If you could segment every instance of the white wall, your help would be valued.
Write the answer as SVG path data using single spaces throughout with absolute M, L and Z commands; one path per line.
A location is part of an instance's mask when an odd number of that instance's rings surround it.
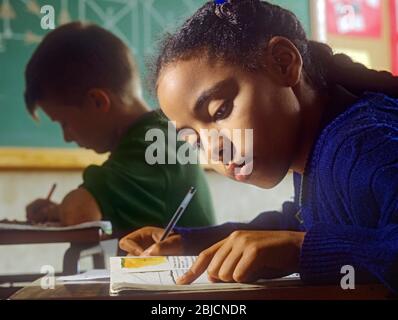
M 213 172 L 208 172 L 207 174 L 215 208 L 218 223 L 229 221 L 248 221 L 264 210 L 271 210 L 280 209 L 282 202 L 290 199 L 293 194 L 292 177 L 288 176 L 278 187 L 272 190 L 265 190 L 232 181 Z M 58 186 L 53 196 L 53 201 L 60 201 L 67 192 L 81 184 L 81 172 L 0 172 L 0 219 L 10 219 L 25 220 L 25 207 L 31 200 L 46 196 L 52 184 L 56 182 Z M 57 271 L 61 271 L 63 255 L 68 246 L 67 244 L 51 244 L 43 245 L 0 246 L 0 274 L 33 273 L 39 273 L 42 265 L 53 265 Z M 91 261 L 85 259 L 81 265 L 82 269 L 91 268 Z M 114 251 L 114 244 L 107 243 L 107 248 Z

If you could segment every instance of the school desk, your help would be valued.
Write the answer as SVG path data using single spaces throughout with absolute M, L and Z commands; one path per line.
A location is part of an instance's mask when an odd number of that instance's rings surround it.
M 110 239 L 102 231 L 99 227 L 86 229 L 65 231 L 42 231 L 0 230 L 0 245 L 15 245 L 38 244 L 61 243 L 69 243 L 70 247 L 65 252 L 63 260 L 63 268 L 62 275 L 70 275 L 78 273 L 79 260 L 83 257 L 88 256 L 92 256 L 93 260 L 94 268 L 100 269 L 105 267 L 105 261 L 100 241 Z M 16 283 L 29 282 L 36 280 L 43 274 L 23 274 L 21 275 L 0 275 L 0 285 L 7 285 L 7 287 L 0 288 L 0 298 L 7 296 L 16 290 L 16 288 L 20 288 Z
M 10 297 L 11 300 L 37 299 L 74 300 L 80 299 L 85 300 L 92 300 L 96 299 L 103 300 L 209 300 L 317 300 L 366 300 L 373 299 L 382 300 L 395 298 L 382 285 L 365 285 L 357 286 L 355 290 L 343 290 L 338 286 L 309 286 L 303 285 L 300 281 L 294 280 L 288 284 L 271 286 L 267 288 L 248 290 L 235 290 L 219 292 L 214 292 L 154 293 L 139 291 L 130 291 L 115 295 L 109 295 L 109 281 L 88 284 L 64 283 L 56 284 L 54 289 L 42 289 L 40 285 L 40 279 L 17 292 Z

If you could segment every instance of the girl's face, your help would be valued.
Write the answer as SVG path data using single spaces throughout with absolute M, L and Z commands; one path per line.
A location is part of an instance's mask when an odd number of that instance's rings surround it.
M 243 71 L 240 67 L 223 63 L 215 63 L 204 57 L 198 57 L 172 63 L 163 68 L 158 81 L 158 97 L 161 108 L 169 119 L 176 122 L 177 129 L 191 128 L 203 139 L 200 133 L 204 129 L 230 130 L 239 129 L 243 131 L 248 128 L 253 130 L 253 143 L 245 143 L 245 138 L 233 142 L 235 163 L 221 163 L 216 166 L 216 170 L 233 179 L 265 188 L 271 188 L 278 184 L 286 175 L 293 162 L 297 152 L 299 135 L 301 123 L 300 106 L 291 86 L 287 84 L 284 73 L 280 71 L 275 72 L 264 70 L 256 72 Z M 222 139 L 216 141 L 213 145 L 203 142 L 207 152 L 212 155 L 213 150 L 222 150 Z M 247 162 L 242 165 L 235 159 L 244 157 Z M 252 165 L 253 170 L 248 172 L 247 167 Z

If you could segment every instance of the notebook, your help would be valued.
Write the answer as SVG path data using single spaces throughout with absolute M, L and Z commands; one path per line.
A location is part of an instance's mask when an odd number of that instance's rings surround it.
M 190 268 L 197 257 L 193 256 L 171 256 L 167 257 L 110 257 L 110 292 L 115 294 L 128 290 L 159 291 L 196 291 L 239 290 L 263 288 L 265 284 L 270 284 L 271 282 L 280 281 L 285 282 L 291 280 L 299 281 L 299 275 L 295 274 L 288 277 L 275 280 L 260 281 L 253 284 L 227 283 L 213 283 L 208 280 L 206 271 L 195 282 L 189 285 L 176 285 L 176 279 L 182 275 Z

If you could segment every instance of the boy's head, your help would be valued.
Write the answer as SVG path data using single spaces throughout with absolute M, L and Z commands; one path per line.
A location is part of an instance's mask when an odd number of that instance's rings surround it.
M 36 107 L 41 107 L 46 114 L 54 121 L 58 122 L 62 127 L 66 141 L 74 141 L 82 147 L 89 148 L 101 153 L 109 151 L 112 143 L 112 131 L 115 127 L 112 115 L 124 107 L 133 105 L 136 100 L 141 94 L 140 82 L 137 68 L 127 46 L 113 34 L 98 26 L 74 22 L 60 27 L 48 34 L 33 54 L 26 68 L 25 75 L 26 84 L 25 97 L 26 106 L 32 116 L 36 116 Z

